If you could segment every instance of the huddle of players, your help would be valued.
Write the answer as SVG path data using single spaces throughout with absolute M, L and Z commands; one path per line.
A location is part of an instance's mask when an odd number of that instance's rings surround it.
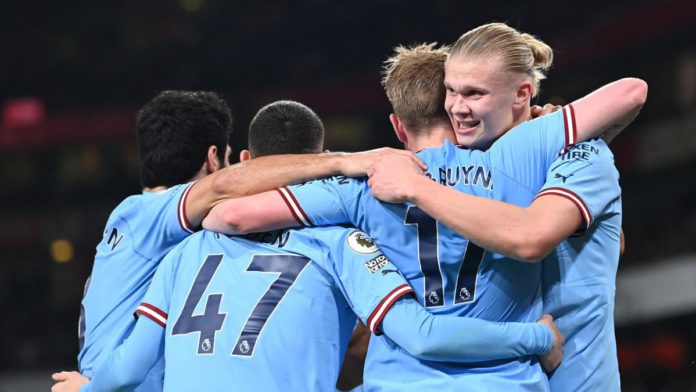
M 576 141 L 595 137 L 611 126 L 623 127 L 636 115 L 646 96 L 638 80 L 620 80 L 557 112 L 528 122 L 501 120 L 521 124 L 491 145 L 507 128 L 471 142 L 469 128 L 496 127 L 495 118 L 463 118 L 462 101 L 479 99 L 496 91 L 477 91 L 464 76 L 491 77 L 465 60 L 486 45 L 485 34 L 509 34 L 536 41 L 502 24 L 489 24 L 463 35 L 450 52 L 432 45 L 400 50 L 387 63 L 385 86 L 396 113 L 390 117 L 398 137 L 412 152 L 431 147 L 418 155 L 428 168 L 404 152 L 382 150 L 359 154 L 271 155 L 295 153 L 319 153 L 323 148 L 323 125 L 312 111 L 298 103 L 282 101 L 261 109 L 250 125 L 249 152 L 242 151 L 241 164 L 221 170 L 230 122 L 229 110 L 211 93 L 164 92 L 143 108 L 137 123 L 144 193 L 127 199 L 110 216 L 83 303 L 80 373 L 93 379 L 80 390 L 96 390 L 138 386 L 137 390 L 159 390 L 175 390 L 332 390 L 357 315 L 372 332 L 364 382 L 367 390 L 443 389 L 448 390 L 549 390 L 549 383 L 536 358 L 538 354 L 549 371 L 560 362 L 563 339 L 549 317 L 540 318 L 542 309 L 555 315 L 572 351 L 550 380 L 552 390 L 619 390 L 613 330 L 613 280 L 616 270 L 620 224 L 620 192 L 610 151 L 601 140 L 573 146 Z M 496 231 L 448 217 L 411 190 L 389 188 L 390 180 L 410 184 L 430 177 L 421 187 L 441 186 L 442 197 L 464 197 L 461 192 L 530 207 L 511 212 L 533 214 L 536 203 L 553 194 L 571 200 L 577 218 L 571 232 L 583 226 L 585 236 L 567 239 L 542 263 L 526 263 L 506 258 L 526 259 Z M 520 94 L 517 117 L 529 118 L 529 99 L 538 91 L 539 70 L 551 64 L 550 49 L 541 67 L 536 51 L 528 82 Z M 268 232 L 244 239 L 205 231 L 186 237 L 203 221 L 205 227 L 232 232 L 303 225 L 322 227 Z M 85 380 L 63 372 L 53 390 L 72 390 Z M 484 212 L 463 210 L 469 219 L 496 219 L 495 209 L 512 208 L 499 202 Z M 627 103 L 590 112 L 586 107 L 619 96 Z M 409 204 L 384 204 L 373 198 L 366 181 L 344 178 L 369 172 L 373 194 L 389 201 Z M 223 129 L 224 143 L 199 136 L 205 127 Z M 183 173 L 183 178 L 161 180 L 152 168 Z M 261 194 L 278 187 L 335 174 L 342 175 Z M 455 139 L 486 151 L 461 149 L 447 141 Z M 495 201 L 469 196 L 459 201 L 473 205 Z M 187 169 L 175 168 L 180 162 L 206 156 Z M 588 271 L 576 271 L 577 260 L 590 258 Z M 367 232 L 374 241 L 360 230 L 330 224 L 351 224 Z M 596 273 L 600 280 L 588 282 L 584 274 Z M 136 309 L 141 317 L 136 324 L 129 315 Z M 582 298 L 558 301 L 580 291 Z M 441 81 L 446 59 L 446 92 Z M 574 150 L 590 151 L 576 158 Z

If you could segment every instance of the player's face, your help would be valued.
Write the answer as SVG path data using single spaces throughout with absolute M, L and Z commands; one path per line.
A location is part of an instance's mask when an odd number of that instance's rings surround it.
M 474 59 L 468 60 L 452 58 L 445 63 L 445 83 L 446 91 L 445 108 L 450 118 L 459 144 L 471 148 L 486 149 L 499 137 L 513 126 L 513 105 L 515 101 L 516 84 L 512 82 L 510 76 L 500 68 L 498 59 L 488 60 Z

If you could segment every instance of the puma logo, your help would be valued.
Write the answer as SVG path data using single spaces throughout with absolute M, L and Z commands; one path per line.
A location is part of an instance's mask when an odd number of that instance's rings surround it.
M 555 176 L 556 180 L 557 179 L 561 178 L 563 182 L 564 184 L 568 178 L 574 175 L 572 172 L 569 176 L 565 176 L 559 173 L 556 173 Z

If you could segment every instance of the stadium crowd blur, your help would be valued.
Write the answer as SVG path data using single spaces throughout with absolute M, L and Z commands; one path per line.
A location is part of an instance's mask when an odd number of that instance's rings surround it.
M 387 119 L 389 105 L 379 85 L 380 66 L 394 45 L 429 41 L 452 42 L 464 31 L 489 21 L 503 21 L 539 36 L 555 49 L 556 62 L 543 86 L 539 103 L 563 104 L 600 85 L 623 76 L 642 77 L 650 86 L 648 101 L 636 122 L 611 145 L 622 176 L 626 252 L 620 262 L 617 302 L 617 331 L 623 388 L 627 391 L 696 391 L 696 203 L 696 94 L 696 3 L 690 0 L 585 1 L 574 5 L 540 1 L 477 5 L 471 2 L 440 1 L 403 3 L 392 0 L 345 2 L 314 1 L 232 2 L 220 0 L 181 0 L 177 2 L 104 1 L 100 2 L 11 2 L 0 15 L 0 41 L 5 52 L 0 57 L 0 255 L 0 310 L 0 375 L 20 370 L 74 368 L 77 349 L 77 322 L 84 281 L 90 273 L 93 255 L 109 211 L 127 195 L 139 192 L 134 134 L 134 115 L 137 108 L 162 89 L 206 89 L 221 93 L 235 112 L 234 151 L 244 148 L 248 121 L 258 108 L 274 99 L 296 99 L 313 108 L 325 121 L 328 147 L 333 150 L 356 150 L 396 144 Z

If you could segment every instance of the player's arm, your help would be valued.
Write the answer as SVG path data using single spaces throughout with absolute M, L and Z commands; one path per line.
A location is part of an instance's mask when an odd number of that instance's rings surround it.
M 399 171 L 398 181 L 393 180 L 393 175 L 377 171 L 371 177 L 369 182 L 376 197 L 385 200 L 385 194 L 405 192 L 406 196 L 401 199 L 386 200 L 396 202 L 411 201 L 433 218 L 441 222 L 486 250 L 497 252 L 512 258 L 525 261 L 539 261 L 559 243 L 573 233 L 581 224 L 581 213 L 574 204 L 561 197 L 548 197 L 536 199 L 530 206 L 525 208 L 491 199 L 465 194 L 448 187 L 443 186 L 418 173 L 419 169 L 410 167 L 406 163 L 399 160 L 389 160 L 388 165 L 391 171 Z
M 203 220 L 202 225 L 205 229 L 228 234 L 241 234 L 279 229 L 283 228 L 296 227 L 300 225 L 284 201 L 278 191 L 269 191 L 255 195 L 225 200 L 213 207 Z
M 421 169 L 398 157 L 385 157 L 378 160 L 368 171 L 370 178 L 369 183 L 376 198 L 389 202 L 400 202 L 411 201 L 433 218 L 443 223 L 482 247 L 519 260 L 538 261 L 554 249 L 558 243 L 575 232 L 584 219 L 588 225 L 588 215 L 582 208 L 582 201 L 568 194 L 560 195 L 548 193 L 534 201 L 530 207 L 524 208 L 464 194 L 434 182 L 421 175 Z M 626 78 L 607 85 L 564 108 L 563 116 L 567 141 L 582 140 L 598 136 L 606 129 L 621 130 L 635 117 L 645 101 L 648 86 L 640 79 Z M 602 180 L 596 173 L 592 173 L 595 179 Z M 517 133 L 515 137 L 524 136 Z
M 353 190 L 365 188 L 356 181 L 350 181 L 345 178 L 332 178 L 310 182 L 299 186 L 285 187 L 256 195 L 226 200 L 214 207 L 203 221 L 203 228 L 229 234 L 241 234 L 293 227 L 350 223 L 350 219 L 344 205 L 344 195 L 353 195 Z M 411 161 L 410 157 L 402 155 L 402 159 Z
M 268 191 L 286 185 L 299 183 L 313 179 L 339 174 L 347 176 L 364 176 L 368 167 L 379 157 L 385 155 L 396 155 L 406 157 L 413 160 L 416 164 L 423 165 L 411 152 L 387 148 L 380 149 L 356 153 L 334 153 L 268 156 L 255 158 L 221 170 L 203 178 L 194 184 L 186 196 L 185 207 L 186 218 L 192 227 L 197 227 L 211 208 L 217 203 L 227 198 L 241 197 Z
M 140 317 L 135 327 L 129 336 L 96 370 L 91 381 L 75 372 L 72 374 L 64 372 L 53 375 L 53 379 L 58 382 L 52 387 L 52 392 L 90 392 L 119 390 L 132 388 L 142 383 L 146 378 L 150 370 L 164 354 L 164 329 L 146 317 Z
M 546 315 L 536 323 L 495 323 L 474 318 L 434 315 L 428 312 L 414 298 L 405 298 L 395 303 L 388 311 L 381 323 L 381 329 L 384 334 L 412 355 L 422 360 L 461 362 L 476 362 L 511 358 L 529 355 L 541 355 L 547 370 L 551 370 L 559 364 L 562 357 L 564 339 L 550 317 Z
M 635 78 L 625 78 L 606 85 L 582 98 L 575 101 L 571 105 L 575 113 L 577 136 L 578 141 L 584 141 L 602 135 L 607 144 L 635 119 L 647 98 L 648 87 L 645 81 Z
M 140 305 L 136 309 L 135 313 L 138 319 L 132 332 L 117 349 L 110 354 L 106 361 L 97 368 L 93 374 L 92 381 L 84 386 L 80 391 L 129 390 L 142 383 L 146 379 L 151 368 L 163 357 L 165 333 L 170 298 L 174 286 L 176 266 L 181 260 L 180 247 L 175 247 L 161 262 Z
M 535 199 L 530 206 L 524 208 L 494 200 L 466 195 L 469 200 L 465 201 L 460 196 L 464 194 L 449 188 L 442 190 L 443 202 L 451 203 L 451 208 L 458 209 L 456 213 L 460 219 L 450 219 L 449 214 L 442 215 L 442 209 L 421 197 L 417 197 L 414 203 L 433 217 L 485 249 L 499 253 L 518 260 L 534 262 L 540 261 L 554 249 L 559 243 L 573 234 L 580 226 L 582 222 L 581 212 L 573 202 L 563 197 L 552 196 Z
M 363 372 L 370 336 L 370 331 L 361 322 L 357 322 L 347 348 L 337 382 L 336 388 L 342 391 L 348 391 L 362 384 L 363 382 Z
M 150 370 L 164 354 L 164 339 L 165 331 L 163 327 L 146 317 L 140 317 L 132 333 L 108 358 L 97 370 L 94 374 L 91 382 L 80 388 L 80 392 L 87 392 L 106 391 L 132 388 L 142 383 L 146 378 Z
M 557 331 L 552 323 L 496 323 L 472 318 L 431 315 L 412 296 L 413 291 L 396 267 L 376 246 L 357 248 L 355 243 L 374 244 L 370 238 L 358 231 L 352 231 L 346 241 L 341 241 L 330 247 L 329 254 L 336 268 L 337 282 L 355 312 L 375 335 L 383 333 L 397 344 L 416 357 L 426 360 L 454 362 L 476 362 L 539 354 L 543 355 L 551 353 L 553 347 L 561 351 L 562 340 L 553 341 Z
M 590 152 L 581 159 L 562 157 L 557 158 L 546 178 L 546 183 L 530 206 L 524 208 L 502 202 L 464 194 L 449 188 L 441 186 L 417 173 L 418 169 L 411 168 L 410 172 L 399 176 L 401 183 L 397 184 L 386 179 L 372 189 L 377 197 L 386 184 L 393 184 L 411 189 L 418 190 L 407 197 L 432 217 L 448 226 L 485 249 L 497 252 L 518 260 L 539 261 L 554 249 L 562 240 L 591 225 L 594 215 L 600 214 L 609 203 L 620 196 L 617 173 L 605 143 L 598 141 L 588 145 L 591 151 L 601 151 L 601 153 Z M 397 164 L 409 168 L 404 162 L 397 160 L 389 163 L 391 170 L 397 170 Z

